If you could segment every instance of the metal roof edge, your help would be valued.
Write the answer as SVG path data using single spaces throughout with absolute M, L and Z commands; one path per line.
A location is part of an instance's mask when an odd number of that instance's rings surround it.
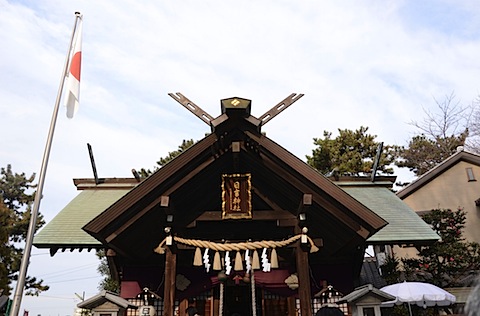
M 133 188 L 140 183 L 137 179 L 133 178 L 99 178 L 97 183 L 94 178 L 74 178 L 73 182 L 77 189 L 77 190 L 96 189 L 124 189 Z

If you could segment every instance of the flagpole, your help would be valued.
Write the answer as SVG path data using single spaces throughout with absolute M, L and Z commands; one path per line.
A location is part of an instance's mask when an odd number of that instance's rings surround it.
M 30 257 L 40 204 L 42 197 L 45 178 L 53 137 L 59 109 L 59 107 L 65 80 L 68 70 L 71 52 L 78 21 L 82 16 L 79 12 L 75 12 L 75 21 L 67 55 L 57 94 L 54 111 L 53 112 L 48 135 L 45 147 L 37 188 L 27 234 L 26 242 L 22 259 L 11 310 L 10 316 L 18 316 L 24 289 L 26 280 L 26 276 L 29 263 Z

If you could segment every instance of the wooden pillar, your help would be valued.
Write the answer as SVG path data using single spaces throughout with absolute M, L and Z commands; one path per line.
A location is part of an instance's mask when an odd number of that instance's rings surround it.
M 292 296 L 291 296 L 287 298 L 288 314 L 290 316 L 295 316 L 297 315 L 296 310 L 296 298 Z
M 298 243 L 295 253 L 296 255 L 296 265 L 299 285 L 298 292 L 299 297 L 300 301 L 300 310 L 302 316 L 312 316 L 311 296 L 310 281 L 309 265 L 308 258 L 308 252 L 302 249 L 301 244 L 302 243 Z
M 175 285 L 176 277 L 176 254 L 171 251 L 170 247 L 166 247 L 165 256 L 166 254 L 165 263 L 165 271 L 164 294 L 164 316 L 174 316 L 175 298 L 175 293 L 176 283 Z
M 307 245 L 300 242 L 297 243 L 295 254 L 296 256 L 296 265 L 299 285 L 298 292 L 300 303 L 301 316 L 312 316 L 311 289 L 309 264 L 308 257 L 308 249 Z M 303 197 L 298 209 L 298 226 L 295 227 L 295 233 L 297 234 L 301 233 L 306 221 L 306 217 L 301 220 L 300 216 L 302 212 L 304 216 L 307 216 L 308 210 L 312 204 L 312 194 L 303 194 Z
M 187 309 L 189 305 L 188 303 L 188 299 L 183 299 L 179 304 L 179 311 L 178 315 L 181 316 L 186 316 L 186 309 Z

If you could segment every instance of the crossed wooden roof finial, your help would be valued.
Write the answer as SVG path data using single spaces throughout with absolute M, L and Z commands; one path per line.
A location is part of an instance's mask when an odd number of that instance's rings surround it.
M 216 119 L 179 92 L 175 93 L 169 93 L 168 95 L 178 102 L 188 110 L 194 114 L 208 125 L 211 126 L 212 122 Z M 261 125 L 264 125 L 280 113 L 299 99 L 305 95 L 303 94 L 292 93 L 287 97 L 258 118 Z

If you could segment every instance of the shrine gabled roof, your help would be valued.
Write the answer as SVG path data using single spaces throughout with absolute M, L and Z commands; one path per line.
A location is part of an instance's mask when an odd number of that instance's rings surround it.
M 77 307 L 87 309 L 93 309 L 106 303 L 111 303 L 115 305 L 124 309 L 136 309 L 139 307 L 136 305 L 131 303 L 117 294 L 109 291 L 103 290 L 103 291 L 92 297 L 84 301 L 77 304 Z
M 97 185 L 93 183 L 94 179 L 75 179 L 74 183 L 81 192 L 68 204 L 61 210 L 59 214 L 42 229 L 34 238 L 34 245 L 39 248 L 49 248 L 55 251 L 59 249 L 71 249 L 100 248 L 102 244 L 83 230 L 82 227 L 99 215 L 138 184 L 134 178 L 129 179 L 104 179 L 102 183 Z M 360 181 L 356 180 L 351 182 L 335 182 L 339 187 L 387 221 L 388 225 L 366 240 L 368 244 L 426 244 L 439 238 L 425 222 L 389 189 L 391 183 Z
M 433 243 L 441 238 L 432 230 L 430 226 L 426 223 L 405 203 L 392 192 L 389 188 L 382 186 L 377 186 L 373 182 L 364 182 L 347 183 L 337 182 L 340 187 L 353 197 L 371 209 L 388 222 L 386 226 L 367 239 L 367 244 L 413 244 L 417 245 Z
M 85 225 L 84 229 L 94 235 L 99 234 L 116 220 L 132 208 L 137 218 L 144 212 L 160 203 L 161 197 L 157 192 L 162 188 L 162 194 L 173 193 L 173 189 L 167 186 L 171 177 L 189 171 L 194 168 L 188 164 L 194 156 L 197 159 L 208 151 L 208 157 L 203 164 L 207 164 L 215 159 L 210 153 L 210 147 L 216 142 L 215 135 L 211 134 L 178 157 L 160 169 L 154 174 L 145 180 L 98 216 Z M 290 176 L 293 182 L 300 182 L 298 178 L 309 183 L 305 186 L 313 189 L 312 185 L 318 187 L 345 208 L 352 211 L 352 217 L 359 217 L 365 226 L 370 224 L 369 228 L 376 231 L 388 223 L 380 216 L 352 197 L 305 163 L 275 143 L 264 136 L 256 137 L 250 134 L 255 140 L 259 141 L 259 145 L 264 149 L 265 158 L 279 160 L 299 174 Z M 137 208 L 143 199 L 148 199 L 149 196 L 156 196 L 150 198 L 147 207 L 141 210 Z M 132 225 L 133 221 L 128 221 L 123 226 Z M 182 184 L 175 183 L 173 187 L 178 187 Z M 347 221 L 350 225 L 353 221 Z M 181 169 L 188 169 L 182 172 Z
M 373 297 L 382 302 L 395 300 L 396 297 L 391 295 L 376 288 L 371 284 L 367 284 L 357 288 L 353 291 L 340 299 L 337 303 L 353 303 L 364 299 L 368 297 Z
M 336 243 L 337 251 L 360 243 L 388 224 L 384 219 L 344 191 L 304 162 L 260 132 L 261 121 L 249 115 L 243 115 L 237 111 L 230 117 L 228 111 L 213 121 L 216 125 L 212 133 L 198 142 L 143 181 L 83 227 L 85 231 L 103 243 L 122 243 L 125 250 L 138 251 L 142 247 L 151 252 L 153 245 L 144 241 L 149 240 L 160 240 L 166 223 L 164 219 L 166 212 L 174 212 L 176 227 L 194 227 L 196 219 L 207 211 L 212 211 L 221 214 L 221 174 L 250 173 L 252 177 L 252 193 L 254 200 L 267 209 L 292 213 L 294 220 L 304 194 L 311 194 L 313 203 L 309 212 L 309 233 L 330 239 L 330 245 Z M 221 234 L 228 235 L 232 228 L 240 229 L 238 224 L 223 220 L 222 225 L 212 226 L 202 229 L 203 233 L 220 239 Z M 249 226 L 250 233 L 259 238 L 269 229 L 268 235 L 279 237 L 281 230 L 274 227 L 268 228 L 264 226 Z M 163 209 L 159 206 L 165 196 L 170 200 L 169 209 Z M 242 230 L 241 238 L 247 239 L 247 233 Z M 253 223 L 244 221 L 242 225 L 250 225 Z M 233 150 L 233 142 L 237 148 Z M 254 212 L 262 212 L 257 208 Z
M 73 180 L 78 189 L 82 191 L 36 234 L 33 242 L 36 247 L 41 248 L 50 248 L 52 256 L 58 249 L 83 249 L 98 248 L 103 245 L 96 239 L 81 229 L 86 224 L 133 188 L 136 183 L 135 179 L 101 179 L 103 183 L 95 184 L 92 179 Z

